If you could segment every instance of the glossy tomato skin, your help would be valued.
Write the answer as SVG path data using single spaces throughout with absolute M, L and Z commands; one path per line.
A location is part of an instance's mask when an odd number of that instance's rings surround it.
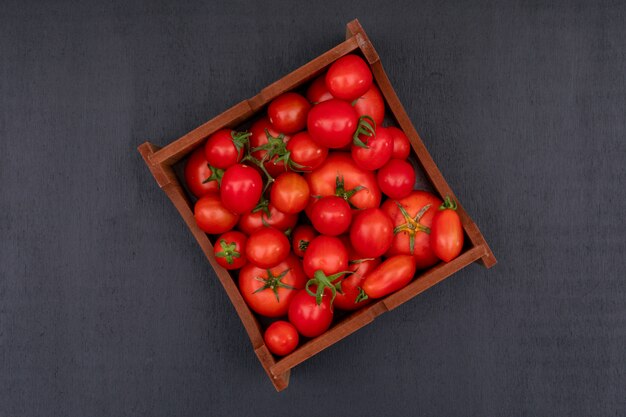
M 413 192 L 406 197 L 399 200 L 387 200 L 380 208 L 390 216 L 395 227 L 406 224 L 407 220 L 403 215 L 396 204 L 396 201 L 403 206 L 409 216 L 414 218 L 425 206 L 430 205 L 419 221 L 420 228 L 425 227 L 429 229 L 432 225 L 433 218 L 436 212 L 438 207 L 442 204 L 442 200 L 436 196 L 426 191 L 419 190 Z M 436 264 L 439 260 L 433 251 L 431 244 L 430 234 L 425 231 L 416 231 L 414 234 L 414 247 L 413 254 L 416 260 L 416 265 L 418 269 L 426 268 Z M 411 233 L 407 231 L 401 231 L 395 234 L 390 248 L 385 256 L 392 256 L 401 254 L 410 255 L 410 239 Z
M 196 203 L 194 207 L 194 217 L 199 228 L 209 234 L 219 234 L 224 233 L 233 228 L 239 219 L 239 215 L 227 209 L 223 204 L 219 195 L 210 193 L 201 197 Z
M 405 160 L 396 159 L 392 159 L 377 172 L 377 182 L 382 192 L 390 198 L 393 199 L 400 199 L 406 197 L 412 192 L 416 178 L 415 172 L 411 164 Z
M 286 172 L 277 177 L 275 181 L 272 185 L 270 196 L 270 202 L 278 209 L 284 213 L 291 214 L 295 214 L 305 209 L 309 201 L 309 186 L 305 179 L 299 174 L 292 172 Z
M 462 250 L 464 242 L 464 237 L 463 228 L 458 214 L 455 209 L 446 208 L 440 209 L 435 214 L 431 228 L 431 244 L 434 252 L 437 257 L 445 262 L 449 262 L 458 256 Z
M 217 240 L 214 246 L 214 256 L 219 265 L 229 270 L 239 269 L 247 263 L 245 252 L 247 237 L 242 233 L 238 231 L 228 231 L 217 238 Z
M 362 96 L 355 101 L 354 108 L 359 116 L 370 116 L 375 122 L 377 127 L 382 125 L 385 113 L 385 104 L 381 92 L 375 84 L 372 84 L 369 90 Z
M 309 101 L 313 104 L 315 104 L 332 99 L 333 97 L 329 91 L 326 85 L 325 79 L 325 75 L 322 75 L 314 80 L 311 84 L 307 90 L 306 96 Z
M 266 116 L 253 123 L 250 129 L 251 136 L 249 138 L 249 142 L 250 150 L 268 144 L 267 130 L 272 137 L 277 138 L 282 137 L 282 141 L 286 143 L 290 140 L 290 136 L 276 130 Z M 264 163 L 265 167 L 270 174 L 274 177 L 278 176 L 281 173 L 286 171 L 286 167 L 282 161 L 276 163 L 277 156 L 275 156 L 270 160 Z M 259 161 L 267 154 L 267 150 L 258 150 L 250 154 Z
M 245 234 L 249 235 L 260 228 L 267 226 L 273 227 L 283 232 L 295 226 L 297 222 L 298 218 L 297 214 L 287 214 L 280 211 L 270 203 L 267 208 L 269 211 L 269 215 L 263 210 L 259 210 L 255 212 L 249 212 L 242 214 L 237 226 Z
M 257 230 L 249 236 L 246 245 L 246 257 L 249 262 L 260 268 L 271 268 L 283 261 L 288 257 L 290 249 L 290 245 L 289 241 L 283 232 L 271 227 L 265 227 Z
M 349 204 L 342 198 L 335 196 L 327 196 L 319 199 L 313 204 L 309 217 L 314 227 L 319 233 L 330 236 L 337 236 L 344 233 L 349 229 L 352 219 L 352 211 Z
M 368 65 L 363 59 L 356 55 L 350 54 L 340 58 L 331 65 L 327 72 L 325 80 L 327 88 L 333 96 L 339 99 L 350 101 L 354 100 L 362 96 L 370 89 L 373 79 L 372 73 Z
M 414 277 L 416 270 L 416 262 L 414 257 L 409 255 L 397 255 L 387 259 L 382 263 L 367 276 L 363 283 L 363 290 L 370 298 L 381 298 L 394 292 L 406 286 Z
M 387 128 L 393 139 L 393 147 L 392 158 L 397 159 L 405 159 L 409 157 L 411 149 L 411 145 L 409 140 L 405 133 L 401 129 L 392 126 Z
M 220 196 L 225 207 L 234 212 L 240 214 L 250 211 L 256 206 L 263 192 L 263 183 L 262 178 L 256 169 L 239 163 L 228 168 L 224 173 L 220 190 Z
M 184 171 L 185 181 L 189 189 L 194 196 L 199 197 L 209 193 L 219 193 L 219 185 L 217 180 L 203 182 L 206 180 L 212 175 L 212 169 L 210 168 L 205 156 L 203 148 L 199 148 L 193 152 L 186 163 Z
M 307 114 L 311 107 L 307 99 L 299 94 L 291 92 L 287 92 L 275 98 L 268 106 L 268 117 L 270 122 L 277 131 L 288 134 L 295 133 L 301 130 L 306 126 Z
M 349 144 L 353 139 L 353 135 L 357 128 L 358 122 L 358 115 L 352 106 L 348 103 L 344 101 L 336 99 L 331 99 L 315 105 L 308 113 L 307 122 L 307 128 L 312 139 L 320 145 L 330 148 L 340 148 Z
M 364 147 L 352 144 L 351 151 L 352 157 L 358 166 L 363 169 L 372 171 L 380 168 L 386 164 L 391 157 L 393 149 L 393 140 L 387 129 L 383 127 L 377 127 L 374 135 L 369 137 L 360 134 L 360 139 L 364 142 L 367 147 Z
M 343 178 L 345 190 L 351 190 L 360 186 L 365 187 L 355 193 L 349 198 L 349 202 L 356 208 L 361 209 L 380 206 L 381 194 L 374 173 L 360 168 L 356 164 L 349 153 L 341 152 L 331 152 L 323 164 L 311 173 L 305 173 L 304 176 L 309 185 L 311 196 L 330 196 L 335 195 L 337 178 Z
M 305 224 L 296 227 L 292 233 L 292 247 L 295 254 L 301 258 L 303 257 L 310 243 L 318 234 L 312 226 Z
M 240 162 L 245 153 L 244 145 L 238 150 L 233 139 L 233 134 L 237 133 L 227 128 L 218 131 L 210 135 L 205 144 L 204 150 L 206 158 L 210 165 L 217 168 L 224 169 Z
M 361 291 L 362 286 L 366 276 L 378 266 L 381 262 L 381 258 L 376 258 L 364 260 L 362 256 L 358 255 L 349 243 L 349 239 L 344 239 L 347 241 L 346 246 L 348 250 L 350 264 L 349 262 L 348 270 L 354 273 L 346 275 L 341 282 L 341 291 L 337 291 L 333 306 L 339 309 L 350 311 L 356 310 L 372 302 L 372 298 L 365 298 L 357 303 L 356 301 Z
M 286 321 L 280 320 L 271 324 L 265 331 L 264 338 L 265 343 L 269 351 L 275 355 L 280 356 L 284 356 L 292 352 L 297 346 L 299 342 L 299 336 L 296 328 L 290 323 Z
M 291 160 L 295 163 L 299 165 L 298 170 L 300 171 L 309 172 L 321 165 L 328 155 L 328 148 L 319 144 L 311 138 L 310 134 L 306 131 L 295 134 L 286 145 L 287 149 L 290 153 Z
M 327 277 L 342 271 L 346 271 L 348 266 L 348 253 L 346 247 L 339 238 L 335 237 L 320 235 L 310 242 L 303 258 L 303 266 L 305 274 L 312 279 L 316 270 L 322 270 Z
M 385 212 L 377 208 L 370 208 L 358 212 L 355 216 L 352 224 L 350 228 L 350 242 L 355 251 L 363 258 L 374 258 L 379 257 L 386 253 L 390 247 L 394 237 L 394 227 L 391 219 Z
M 261 315 L 268 317 L 280 317 L 286 315 L 292 300 L 299 290 L 303 288 L 306 280 L 299 261 L 294 257 L 290 257 L 272 268 L 259 268 L 249 263 L 239 271 L 238 286 L 244 300 L 252 310 Z M 266 286 L 267 288 L 259 290 Z
M 294 297 L 289 306 L 288 313 L 289 320 L 296 328 L 301 335 L 311 338 L 319 336 L 329 328 L 333 319 L 333 311 L 331 303 L 331 295 L 329 291 L 325 291 L 322 301 L 318 306 L 315 297 L 307 293 L 306 290 L 300 290 Z

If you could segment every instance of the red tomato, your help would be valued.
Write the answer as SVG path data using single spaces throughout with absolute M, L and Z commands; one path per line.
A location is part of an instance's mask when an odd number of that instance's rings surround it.
M 386 255 L 391 256 L 401 254 L 414 255 L 418 269 L 430 267 L 439 261 L 432 249 L 430 235 L 433 218 L 438 208 L 443 201 L 431 193 L 424 191 L 413 191 L 410 195 L 399 200 L 387 200 L 381 207 L 391 218 L 395 228 L 395 235 L 390 248 Z M 401 211 L 398 203 L 403 207 Z
M 309 217 L 316 230 L 322 234 L 332 236 L 336 236 L 345 232 L 349 229 L 352 218 L 352 211 L 349 204 L 342 198 L 335 196 L 321 197 L 317 202 L 314 203 Z
M 224 169 L 240 162 L 245 153 L 245 148 L 248 143 L 249 133 L 245 132 L 238 132 L 228 129 L 222 129 L 210 135 L 205 144 L 204 150 L 206 158 L 210 165 L 217 168 Z
M 306 125 L 308 111 L 310 110 L 311 106 L 307 100 L 299 94 L 291 92 L 287 92 L 275 98 L 269 105 L 267 111 L 270 123 L 279 131 L 288 134 L 297 132 L 303 129 Z
M 448 197 L 446 197 L 444 204 L 440 206 L 433 219 L 430 238 L 433 251 L 437 257 L 445 262 L 449 262 L 458 256 L 462 251 L 464 240 L 464 235 L 463 228 L 458 213 L 456 212 L 457 206 L 456 202 Z
M 362 116 L 366 115 L 371 117 L 375 122 L 377 127 L 378 126 L 382 125 L 385 113 L 385 104 L 381 92 L 375 84 L 372 84 L 369 90 L 362 96 L 355 101 L 354 107 L 358 115 Z
M 214 256 L 219 265 L 229 270 L 239 269 L 244 266 L 247 262 L 245 255 L 245 250 L 247 238 L 244 234 L 238 231 L 230 231 L 221 235 L 217 240 L 214 246 Z
M 412 165 L 405 160 L 395 159 L 391 159 L 388 163 L 381 168 L 377 173 L 377 182 L 382 192 L 392 199 L 400 199 L 409 195 L 413 189 L 415 183 L 416 175 Z
M 297 330 L 292 324 L 286 321 L 279 320 L 270 325 L 265 332 L 264 337 L 265 344 L 270 352 L 278 356 L 284 356 L 292 352 L 297 346 L 299 342 L 299 338 Z
M 303 265 L 305 273 L 309 278 L 313 278 L 316 271 L 320 270 L 326 275 L 332 275 L 347 270 L 348 264 L 348 253 L 346 248 L 339 238 L 321 235 L 312 240 L 309 244 L 303 259 Z
M 265 227 L 257 230 L 249 236 L 246 245 L 246 257 L 249 262 L 260 268 L 272 268 L 287 258 L 290 251 L 290 245 L 289 241 L 283 232 L 271 227 Z
M 301 290 L 295 296 L 289 305 L 288 314 L 289 321 L 295 326 L 299 333 L 306 337 L 312 338 L 320 335 L 326 331 L 331 325 L 333 318 L 333 312 L 331 302 L 331 294 L 329 290 L 325 292 L 321 303 L 317 305 L 316 297 L 311 295 L 305 290 Z
M 203 148 L 199 148 L 193 152 L 186 163 L 184 171 L 185 181 L 189 189 L 194 196 L 199 197 L 212 192 L 214 193 L 219 192 L 219 182 L 224 171 L 218 169 L 212 170 L 206 159 Z M 213 171 L 215 171 L 215 175 L 213 175 Z
M 261 209 L 251 212 L 244 213 L 241 217 L 238 224 L 238 228 L 248 236 L 258 229 L 267 226 L 273 227 L 281 231 L 285 231 L 295 226 L 298 219 L 297 214 L 287 214 L 282 212 L 277 209 L 270 203 L 266 209 Z
M 325 79 L 325 75 L 322 75 L 314 80 L 311 84 L 307 90 L 306 97 L 312 104 L 316 104 L 324 101 L 332 99 L 333 97 L 327 89 Z
M 364 259 L 354 251 L 350 244 L 346 245 L 349 255 L 349 262 L 348 270 L 354 273 L 345 276 L 341 282 L 339 291 L 337 291 L 333 305 L 339 309 L 351 311 L 358 309 L 370 303 L 373 299 L 367 298 L 360 300 L 362 292 L 362 286 L 366 276 L 381 263 L 381 258 L 370 258 Z M 347 240 L 349 244 L 349 239 L 345 239 Z
M 307 126 L 312 139 L 319 144 L 328 148 L 340 148 L 350 143 L 353 139 L 353 135 L 357 129 L 359 123 L 359 119 L 358 115 L 352 106 L 347 102 L 336 99 L 331 99 L 315 105 L 308 113 Z
M 228 168 L 223 175 L 220 191 L 220 196 L 225 207 L 234 212 L 239 214 L 251 211 L 258 203 L 263 191 L 263 180 L 257 170 L 249 166 L 241 164 L 237 164 Z
M 393 147 L 392 158 L 397 159 L 405 159 L 409 156 L 411 149 L 411 145 L 409 139 L 403 131 L 396 127 L 391 126 L 387 128 L 393 139 Z
M 350 231 L 350 238 L 351 244 L 355 251 L 363 258 L 374 258 L 382 256 L 390 247 L 394 237 L 394 227 L 392 222 L 388 215 L 380 209 L 376 208 L 370 208 L 358 212 L 354 218 Z
M 367 296 L 373 298 L 380 298 L 392 293 L 404 287 L 411 281 L 415 274 L 416 270 L 416 262 L 415 257 L 408 255 L 399 255 L 388 258 L 367 276 L 363 283 L 363 289 Z
M 206 233 L 213 234 L 220 234 L 226 232 L 234 227 L 239 218 L 238 214 L 232 212 L 225 207 L 218 195 L 211 193 L 203 196 L 196 202 L 194 209 L 194 217 L 199 228 Z
M 329 155 L 322 165 L 312 172 L 303 174 L 309 185 L 311 196 L 328 196 L 337 195 L 345 199 L 353 206 L 358 209 L 376 207 L 380 206 L 381 194 L 374 173 L 359 168 L 351 157 L 349 153 L 339 152 L 329 153 Z M 336 185 L 343 181 L 343 185 L 338 186 Z
M 291 172 L 287 172 L 280 175 L 272 185 L 270 196 L 270 201 L 276 208 L 284 213 L 291 214 L 298 213 L 306 208 L 309 201 L 309 187 L 305 179 L 298 174 Z
M 377 127 L 374 136 L 359 135 L 359 138 L 366 147 L 352 143 L 351 151 L 352 157 L 358 166 L 363 169 L 370 170 L 375 170 L 380 168 L 386 164 L 391 157 L 393 146 L 393 139 L 385 127 Z
M 295 257 L 291 257 L 271 268 L 259 268 L 250 263 L 244 266 L 239 272 L 238 285 L 243 298 L 250 308 L 258 314 L 269 317 L 278 317 L 286 315 L 290 304 L 298 291 L 304 287 L 306 280 L 299 261 Z
M 342 57 L 335 61 L 329 68 L 325 79 L 327 88 L 333 96 L 340 99 L 350 101 L 354 100 L 362 96 L 370 89 L 373 79 L 372 73 L 368 65 L 363 59 L 356 55 L 351 54 Z
M 294 230 L 292 234 L 292 244 L 293 252 L 298 256 L 302 258 L 307 250 L 308 246 L 313 239 L 319 235 L 312 226 L 308 225 L 298 225 Z
M 328 154 L 328 148 L 319 144 L 313 140 L 307 130 L 294 135 L 289 141 L 286 146 L 288 151 L 289 151 L 291 160 L 296 164 L 295 168 L 300 171 L 311 171 L 318 167 L 326 158 Z
M 254 158 L 260 161 L 266 159 L 264 165 L 270 175 L 274 177 L 287 170 L 283 160 L 278 161 L 276 160 L 287 153 L 286 144 L 291 138 L 276 130 L 270 122 L 268 118 L 264 117 L 254 122 L 250 128 L 251 135 L 249 139 L 249 145 L 251 150 L 258 149 L 250 153 Z

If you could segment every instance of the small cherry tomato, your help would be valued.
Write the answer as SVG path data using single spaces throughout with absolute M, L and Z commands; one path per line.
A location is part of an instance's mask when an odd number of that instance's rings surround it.
M 437 257 L 445 262 L 449 262 L 458 256 L 462 251 L 464 240 L 464 232 L 457 210 L 457 203 L 448 196 L 435 214 L 432 222 L 430 239 L 433 251 Z
M 294 164 L 295 168 L 300 171 L 308 172 L 313 170 L 323 163 L 328 154 L 328 148 L 319 144 L 311 138 L 310 134 L 306 131 L 304 131 L 294 135 L 289 141 L 286 146 L 288 151 L 290 152 L 290 157 Z
M 286 172 L 277 177 L 272 186 L 270 194 L 270 201 L 276 208 L 284 213 L 291 214 L 298 213 L 306 208 L 309 201 L 309 188 L 305 179 L 299 174 L 291 172 Z
M 322 75 L 314 80 L 311 84 L 307 90 L 306 97 L 312 104 L 316 104 L 333 98 L 332 94 L 327 89 L 325 79 L 325 75 Z
M 405 160 L 395 159 L 391 159 L 388 163 L 381 168 L 377 173 L 377 182 L 382 192 L 390 198 L 393 199 L 400 199 L 409 195 L 413 189 L 416 177 L 415 172 L 411 164 Z
M 356 55 L 350 54 L 340 58 L 333 63 L 328 70 L 325 79 L 327 88 L 333 96 L 339 99 L 350 101 L 354 100 L 362 96 L 370 89 L 373 79 L 372 73 L 368 65 L 363 59 Z
M 332 275 L 347 270 L 348 264 L 348 253 L 346 247 L 339 238 L 321 235 L 312 240 L 309 244 L 303 259 L 303 266 L 305 274 L 310 278 L 314 277 L 316 271 L 320 270 L 327 275 Z
M 320 304 L 317 303 L 316 297 L 311 295 L 305 290 L 300 290 L 294 297 L 289 306 L 288 313 L 289 320 L 303 336 L 311 338 L 319 336 L 329 328 L 333 319 L 333 311 L 331 303 L 332 294 L 326 290 Z
M 247 262 L 245 255 L 245 250 L 247 238 L 244 234 L 238 231 L 229 231 L 219 236 L 214 246 L 214 256 L 219 265 L 229 270 L 239 269 L 244 266 Z
M 249 236 L 246 245 L 246 257 L 249 262 L 260 268 L 272 268 L 288 257 L 290 250 L 290 245 L 289 241 L 283 232 L 271 227 L 265 227 L 259 229 Z
M 322 234 L 332 236 L 336 236 L 345 232 L 349 229 L 352 219 L 352 211 L 347 201 L 342 198 L 335 196 L 323 197 L 313 203 L 309 217 L 316 230 Z
M 199 197 L 209 193 L 219 193 L 219 183 L 223 174 L 222 170 L 210 167 L 206 159 L 203 147 L 194 151 L 189 158 L 186 163 L 184 171 L 185 181 L 189 189 L 194 196 Z
M 257 204 L 263 192 L 263 182 L 261 176 L 256 169 L 239 163 L 228 168 L 224 173 L 222 180 L 220 191 L 220 196 L 225 207 L 234 212 L 239 214 L 251 211 Z
M 290 322 L 280 320 L 271 324 L 265 331 L 264 338 L 265 343 L 269 351 L 275 355 L 280 356 L 284 356 L 295 350 L 299 342 L 299 336 L 296 328 Z
M 283 232 L 295 226 L 298 219 L 298 214 L 287 214 L 276 209 L 271 203 L 264 207 L 259 207 L 250 212 L 243 213 L 238 223 L 238 228 L 245 234 L 249 235 L 258 229 L 267 226 L 273 227 Z
M 349 144 L 353 139 L 353 135 L 357 129 L 359 122 L 358 114 L 350 104 L 344 101 L 336 99 L 332 99 L 317 104 L 309 111 L 307 119 L 307 127 L 312 139 L 320 145 L 330 148 L 340 148 Z
M 360 143 L 352 143 L 351 152 L 352 157 L 360 168 L 373 171 L 379 169 L 387 163 L 391 157 L 393 148 L 393 140 L 387 129 L 383 127 L 376 127 L 374 135 L 370 136 L 360 135 L 359 137 Z
M 205 144 L 204 150 L 206 158 L 210 165 L 217 168 L 224 169 L 240 162 L 245 153 L 245 149 L 248 143 L 249 133 L 245 132 L 238 132 L 228 129 L 222 129 L 210 135 Z
M 307 99 L 299 94 L 291 92 L 287 92 L 275 98 L 269 105 L 267 111 L 270 123 L 279 131 L 288 134 L 297 132 L 301 130 L 306 126 L 307 114 L 311 107 Z
M 355 100 L 354 108 L 359 116 L 370 116 L 375 122 L 377 127 L 378 126 L 382 125 L 385 113 L 385 104 L 381 92 L 375 84 L 372 84 L 369 90 L 361 97 Z
M 387 214 L 380 209 L 376 208 L 371 208 L 357 212 L 350 228 L 350 242 L 355 251 L 363 258 L 374 258 L 382 256 L 390 247 L 394 237 L 394 229 L 392 221 Z
M 251 156 L 260 161 L 265 160 L 264 165 L 269 174 L 275 177 L 281 173 L 286 171 L 287 169 L 283 160 L 278 161 L 276 160 L 287 153 L 286 144 L 290 140 L 290 136 L 276 130 L 266 116 L 253 123 L 250 129 L 251 135 L 249 139 L 249 144 L 251 152 Z
M 209 234 L 221 234 L 233 228 L 239 219 L 239 215 L 227 209 L 223 204 L 218 194 L 209 193 L 203 196 L 197 201 L 194 207 L 194 217 L 199 228 Z
M 293 252 L 298 256 L 302 258 L 307 250 L 308 246 L 313 239 L 319 235 L 312 226 L 304 224 L 305 225 L 300 225 L 295 228 L 292 233 L 292 244 Z
M 404 287 L 411 281 L 415 274 L 416 270 L 415 257 L 408 255 L 398 255 L 389 258 L 382 263 L 365 278 L 362 289 L 368 297 L 375 298 L 380 298 L 392 293 Z
M 405 159 L 409 156 L 411 149 L 411 145 L 409 139 L 403 131 L 396 127 L 391 126 L 387 128 L 393 139 L 393 147 L 392 158 L 397 159 Z

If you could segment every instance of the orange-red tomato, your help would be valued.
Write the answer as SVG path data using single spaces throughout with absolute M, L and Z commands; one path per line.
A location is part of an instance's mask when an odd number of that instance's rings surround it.
M 372 272 L 368 274 L 363 283 L 363 289 L 367 296 L 373 298 L 380 298 L 392 293 L 404 287 L 411 281 L 415 274 L 416 270 L 416 262 L 414 257 L 409 255 L 397 255 L 387 259 L 376 268 Z
M 223 204 L 219 195 L 211 193 L 203 196 L 196 202 L 194 209 L 194 217 L 199 228 L 205 232 L 211 234 L 221 234 L 233 228 L 239 219 L 239 215 L 227 209 Z
M 307 99 L 299 94 L 291 92 L 287 92 L 277 97 L 269 104 L 267 112 L 270 123 L 275 127 L 277 131 L 289 134 L 297 132 L 303 129 L 306 125 L 308 111 L 310 110 L 311 106 Z
M 270 201 L 276 208 L 284 213 L 291 214 L 298 213 L 306 208 L 309 201 L 309 187 L 305 179 L 299 174 L 291 172 L 286 172 L 277 177 L 272 186 L 270 196 Z
M 296 328 L 290 323 L 286 321 L 280 320 L 270 325 L 265 332 L 264 337 L 265 344 L 270 352 L 278 356 L 284 356 L 292 352 L 297 346 L 299 342 L 299 336 Z
M 462 225 L 458 214 L 456 211 L 456 202 L 447 197 L 443 204 L 436 213 L 433 219 L 431 230 L 431 245 L 436 256 L 447 263 L 457 257 L 462 251 L 464 240 L 464 234 Z

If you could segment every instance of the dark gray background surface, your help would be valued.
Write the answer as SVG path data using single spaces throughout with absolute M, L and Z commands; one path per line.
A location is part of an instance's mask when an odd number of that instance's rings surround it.
M 495 416 L 625 416 L 626 410 L 626 6 L 625 2 L 454 2 L 424 1 L 305 4 L 247 2 L 129 5 L 124 2 L 10 2 L 0 3 L 0 416 L 237 416 L 352 415 Z M 158 188 L 135 149 L 145 139 L 164 145 L 343 40 L 345 23 L 358 16 L 370 36 L 407 111 L 446 178 L 485 235 L 500 263 L 490 271 L 475 264 L 295 369 L 286 392 L 275 393 L 252 350 L 241 324 L 203 255 L 170 202 Z

